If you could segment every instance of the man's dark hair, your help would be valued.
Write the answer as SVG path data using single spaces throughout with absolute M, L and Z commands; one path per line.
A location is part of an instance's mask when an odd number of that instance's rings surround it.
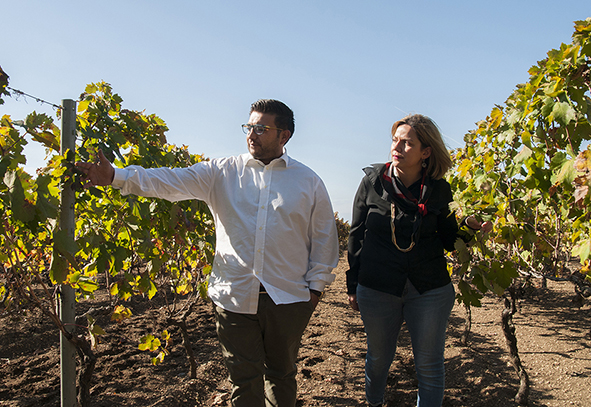
M 291 135 L 293 135 L 295 131 L 294 115 L 292 110 L 282 102 L 274 99 L 261 99 L 251 104 L 250 113 L 255 112 L 262 113 L 275 114 L 275 126 L 281 129 L 285 129 L 290 131 Z

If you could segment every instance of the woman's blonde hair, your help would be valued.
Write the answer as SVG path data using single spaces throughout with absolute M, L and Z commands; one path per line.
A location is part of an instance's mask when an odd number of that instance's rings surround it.
M 404 124 L 409 125 L 415 132 L 421 144 L 422 148 L 431 147 L 431 154 L 425 161 L 427 165 L 426 169 L 427 173 L 432 179 L 441 179 L 447 171 L 452 167 L 452 161 L 448 150 L 444 143 L 440 132 L 437 126 L 429 117 L 418 114 L 409 115 L 394 123 L 391 132 L 392 136 L 394 136 L 398 127 Z

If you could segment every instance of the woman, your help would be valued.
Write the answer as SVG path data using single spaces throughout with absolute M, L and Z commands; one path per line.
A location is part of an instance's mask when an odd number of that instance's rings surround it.
M 370 406 L 382 406 L 389 368 L 394 358 L 398 334 L 403 321 L 405 320 L 411 337 L 415 366 L 419 384 L 417 407 L 440 406 L 443 400 L 444 386 L 444 351 L 447 322 L 454 303 L 455 295 L 444 256 L 444 250 L 453 251 L 457 237 L 469 240 L 468 229 L 488 231 L 493 227 L 490 222 L 481 223 L 472 216 L 461 222 L 469 227 L 459 229 L 455 216 L 449 209 L 452 193 L 449 184 L 441 178 L 453 163 L 436 125 L 427 116 L 411 115 L 395 123 L 392 128 L 391 162 L 364 168 L 365 175 L 356 194 L 348 246 L 348 257 L 350 269 L 347 273 L 347 287 L 351 308 L 360 311 L 367 335 L 366 378 L 366 398 Z

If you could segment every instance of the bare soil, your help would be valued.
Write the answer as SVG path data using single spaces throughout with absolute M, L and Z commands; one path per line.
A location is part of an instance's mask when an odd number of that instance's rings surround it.
M 92 407 L 113 406 L 225 406 L 229 398 L 229 386 L 215 332 L 215 325 L 210 304 L 202 302 L 188 320 L 191 339 L 198 365 L 197 379 L 189 379 L 189 367 L 178 329 L 166 325 L 162 310 L 153 302 L 134 300 L 125 304 L 132 309 L 135 316 L 118 324 L 110 321 L 108 312 L 93 315 L 106 332 L 95 352 L 98 358 L 91 388 Z M 591 373 L 590 304 L 573 304 L 574 291 L 571 282 L 550 282 L 547 288 L 533 288 L 519 302 L 519 312 L 514 316 L 521 359 L 531 379 L 530 407 L 591 406 Z M 344 288 L 346 264 L 343 259 L 336 270 L 337 278 L 316 311 L 304 336 L 300 353 L 298 380 L 299 385 L 298 406 L 364 406 L 364 363 L 365 347 L 363 326 L 358 313 L 348 307 Z M 471 339 L 468 346 L 460 345 L 466 314 L 464 308 L 456 303 L 450 322 L 446 347 L 447 388 L 443 406 L 499 407 L 516 405 L 513 399 L 518 389 L 518 377 L 510 364 L 500 324 L 503 303 L 496 297 L 486 296 L 482 308 L 473 309 Z M 59 336 L 53 325 L 37 311 L 31 310 L 25 315 L 0 315 L 0 406 L 60 406 Z M 417 384 L 408 334 L 403 330 L 396 359 L 391 368 L 386 398 L 389 406 L 415 406 Z M 167 328 L 175 340 L 170 349 L 171 353 L 158 367 L 150 364 L 151 355 L 138 349 L 138 338 L 148 333 L 157 334 Z M 78 303 L 78 313 L 86 312 L 90 306 L 109 305 L 108 293 L 100 292 L 95 300 Z

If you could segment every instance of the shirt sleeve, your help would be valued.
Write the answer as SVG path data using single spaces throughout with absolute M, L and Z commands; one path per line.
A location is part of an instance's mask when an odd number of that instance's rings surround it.
M 368 207 L 366 203 L 368 177 L 364 177 L 358 188 L 354 201 L 352 215 L 352 220 L 348 243 L 348 257 L 349 269 L 346 273 L 347 281 L 347 294 L 355 294 L 358 283 L 358 277 L 360 265 L 360 256 L 363 245 L 366 228 L 366 220 L 368 212 Z
M 193 199 L 208 201 L 210 191 L 214 181 L 215 174 L 214 167 L 210 161 L 204 161 L 187 168 L 154 168 L 148 169 L 138 166 L 129 166 L 123 169 L 116 168 L 112 186 L 120 190 L 123 195 L 133 194 L 140 196 L 165 199 L 172 202 Z
M 312 290 L 324 291 L 325 287 L 334 281 L 336 276 L 331 271 L 337 266 L 339 258 L 338 251 L 338 236 L 334 214 L 328 193 L 322 181 L 318 181 L 321 182 L 315 190 L 315 201 L 313 206 L 309 225 L 310 247 L 310 253 L 308 270 L 305 278 L 308 283 L 308 288 Z

